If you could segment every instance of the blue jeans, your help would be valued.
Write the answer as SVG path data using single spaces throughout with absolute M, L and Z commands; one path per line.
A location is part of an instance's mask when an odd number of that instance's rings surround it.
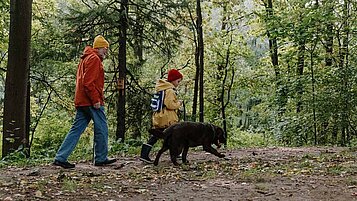
M 91 106 L 86 107 L 76 107 L 76 114 L 74 122 L 70 130 L 64 140 L 56 155 L 55 159 L 61 162 L 66 162 L 69 156 L 73 151 L 78 142 L 81 135 L 89 124 L 90 120 L 93 120 L 94 124 L 94 147 L 95 157 L 94 159 L 96 163 L 105 161 L 107 159 L 108 151 L 108 131 L 107 120 L 105 114 L 104 108 L 102 105 L 98 110 Z

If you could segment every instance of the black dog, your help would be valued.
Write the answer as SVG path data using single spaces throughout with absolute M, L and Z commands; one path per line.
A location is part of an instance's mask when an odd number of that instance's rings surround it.
M 154 166 L 158 165 L 159 159 L 163 152 L 169 149 L 170 151 L 170 156 L 171 160 L 174 165 L 179 165 L 176 160 L 180 153 L 182 152 L 182 162 L 187 164 L 187 155 L 189 147 L 203 146 L 203 150 L 213 154 L 224 159 L 225 155 L 220 153 L 210 145 L 215 144 L 219 148 L 222 143 L 226 143 L 226 136 L 222 128 L 209 123 L 189 122 L 180 122 L 169 127 L 163 131 L 160 131 L 156 129 L 150 129 L 149 133 L 159 138 L 163 138 L 164 140 L 162 148 L 158 152 L 154 162 Z

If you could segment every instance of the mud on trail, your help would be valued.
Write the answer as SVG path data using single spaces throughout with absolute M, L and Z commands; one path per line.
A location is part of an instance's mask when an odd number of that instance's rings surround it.
M 135 157 L 119 157 L 119 162 L 112 166 L 102 167 L 96 167 L 85 161 L 76 164 L 76 168 L 71 170 L 65 170 L 61 168 L 52 166 L 51 164 L 33 167 L 9 167 L 0 169 L 0 200 L 98 200 L 102 201 L 133 200 L 233 200 L 265 200 L 287 200 L 291 201 L 324 200 L 357 200 L 357 153 L 347 148 L 330 148 L 326 147 L 320 148 L 280 148 L 269 148 L 229 150 L 224 151 L 230 160 L 221 159 L 200 150 L 190 150 L 188 156 L 190 164 L 173 167 L 167 152 L 162 157 L 158 166 L 146 165 L 141 162 Z

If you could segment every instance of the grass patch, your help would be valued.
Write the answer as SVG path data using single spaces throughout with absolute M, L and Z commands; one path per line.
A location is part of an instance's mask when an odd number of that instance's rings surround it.
M 76 192 L 77 188 L 77 184 L 76 181 L 73 180 L 68 178 L 66 178 L 63 181 L 61 190 L 62 189 L 63 191 Z
M 278 142 L 268 135 L 263 133 L 257 133 L 246 131 L 236 130 L 231 132 L 229 132 L 233 134 L 230 136 L 228 136 L 227 143 L 228 148 L 251 147 L 260 147 L 275 146 L 279 143 Z
M 357 186 L 357 179 L 352 177 L 348 177 L 347 180 L 347 185 L 350 186 Z

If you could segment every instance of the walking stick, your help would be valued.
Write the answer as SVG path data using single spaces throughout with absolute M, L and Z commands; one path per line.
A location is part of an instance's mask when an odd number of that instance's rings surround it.
M 95 143 L 93 139 L 93 152 L 92 159 L 94 165 L 95 162 Z
M 184 121 L 186 121 L 186 112 L 185 103 L 183 100 L 183 114 L 184 112 L 183 117 Z

